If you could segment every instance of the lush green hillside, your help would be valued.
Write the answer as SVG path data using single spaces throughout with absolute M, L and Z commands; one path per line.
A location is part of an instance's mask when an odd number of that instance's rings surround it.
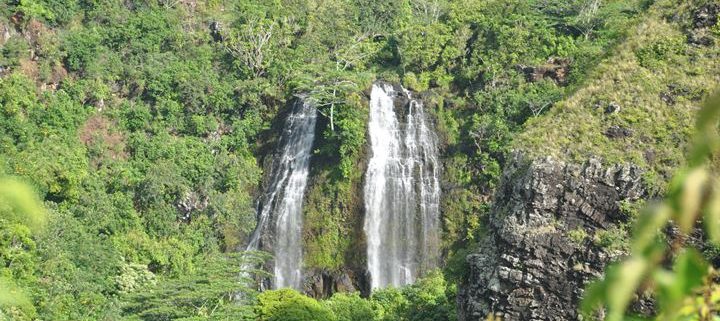
M 696 103 L 718 82 L 717 46 L 690 45 L 684 32 L 693 28 L 690 13 L 701 2 L 673 1 L 524 0 L 414 1 L 328 0 L 324 1 L 12 0 L 0 3 L 0 287 L 13 292 L 11 299 L 0 294 L 0 320 L 103 320 L 236 319 L 281 320 L 304 313 L 333 320 L 447 320 L 454 319 L 455 282 L 463 275 L 465 253 L 482 231 L 481 222 L 510 149 L 576 160 L 595 155 L 611 161 L 632 161 L 651 169 L 648 179 L 659 187 L 679 163 Z M 376 78 L 397 82 L 421 94 L 431 110 L 443 143 L 443 254 L 448 267 L 413 286 L 377 292 L 370 300 L 342 294 L 320 303 L 284 290 L 257 294 L 236 281 L 242 259 L 235 255 L 255 226 L 255 200 L 261 188 L 264 167 L 276 141 L 279 127 L 295 94 L 305 94 L 319 106 L 322 115 L 306 202 L 305 225 L 305 268 L 332 271 L 364 268 L 364 259 L 353 254 L 363 252 L 361 187 L 366 156 L 367 89 Z M 605 131 L 612 126 L 633 131 L 625 138 L 609 138 Z M 232 301 L 238 291 L 251 303 L 238 305 Z M 679 4 L 684 15 L 665 18 Z M 713 25 L 708 36 L 716 40 L 719 28 Z M 611 106 L 619 106 L 620 112 L 604 112 Z
M 537 156 L 550 156 L 566 160 L 583 161 L 590 157 L 598 157 L 609 163 L 633 163 L 647 170 L 647 183 L 655 187 L 655 191 L 663 190 L 675 169 L 684 163 L 687 147 L 701 102 L 718 89 L 720 82 L 720 64 L 716 61 L 720 48 L 714 42 L 704 45 L 691 42 L 692 38 L 704 32 L 693 15 L 702 3 L 677 3 L 659 0 L 624 44 L 615 49 L 612 57 L 593 70 L 591 75 L 581 88 L 543 117 L 527 122 L 525 131 L 516 138 L 515 148 Z M 714 40 L 718 33 L 704 36 Z
M 581 163 L 593 157 L 606 164 L 634 164 L 642 171 L 648 197 L 655 198 L 664 194 L 670 181 L 678 169 L 685 166 L 699 110 L 703 102 L 720 88 L 720 64 L 717 59 L 720 49 L 717 43 L 717 27 L 707 27 L 698 17 L 699 8 L 711 8 L 714 3 L 701 1 L 678 3 L 670 1 L 657 1 L 639 24 L 628 36 L 625 42 L 614 50 L 612 56 L 595 68 L 579 89 L 541 118 L 532 119 L 525 124 L 525 130 L 514 138 L 513 149 L 530 157 L 551 157 L 559 160 Z M 631 225 L 624 225 L 610 231 L 604 246 L 627 249 Z M 635 217 L 645 201 L 635 204 L 623 204 L 623 210 Z M 713 260 L 717 260 L 717 249 L 713 247 L 704 250 Z M 704 36 L 711 42 L 697 42 Z

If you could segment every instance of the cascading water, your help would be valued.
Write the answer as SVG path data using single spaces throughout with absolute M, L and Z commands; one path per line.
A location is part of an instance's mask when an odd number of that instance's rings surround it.
M 299 289 L 302 281 L 302 210 L 303 198 L 307 182 L 312 148 L 315 135 L 316 116 L 317 112 L 315 107 L 305 102 L 299 101 L 294 104 L 293 109 L 286 121 L 284 129 L 279 142 L 269 177 L 269 183 L 261 202 L 258 207 L 258 220 L 257 225 L 246 250 L 252 251 L 260 249 L 262 236 L 267 231 L 269 223 L 275 221 L 272 244 L 274 255 L 274 278 L 273 287 L 278 288 L 288 287 Z
M 388 84 L 374 84 L 371 93 L 369 131 L 372 154 L 366 174 L 364 193 L 366 214 L 364 228 L 367 239 L 368 270 L 371 276 L 371 285 L 373 289 L 391 286 L 400 286 L 412 283 L 421 274 L 437 266 L 439 254 L 439 228 L 440 170 L 438 158 L 437 136 L 430 130 L 421 102 L 412 98 L 407 90 L 398 91 Z M 395 103 L 399 99 L 410 101 L 399 112 L 407 113 L 402 123 L 396 112 Z

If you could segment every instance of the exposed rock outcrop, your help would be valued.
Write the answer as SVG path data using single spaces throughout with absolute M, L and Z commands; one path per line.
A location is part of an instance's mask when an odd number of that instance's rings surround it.
M 7 23 L 0 22 L 0 45 L 4 45 L 10 38 L 12 35 L 11 31 L 13 31 L 10 26 L 6 24 Z
M 567 78 L 570 71 L 571 60 L 554 57 L 547 60 L 547 63 L 537 66 L 526 66 L 522 65 L 518 67 L 525 75 L 527 81 L 532 82 L 536 82 L 547 78 L 551 79 L 560 85 L 567 85 Z
M 331 297 L 334 293 L 343 292 L 360 292 L 365 295 L 369 295 L 369 284 L 366 283 L 367 278 L 363 275 L 357 275 L 352 270 L 346 269 L 335 271 L 316 270 L 305 271 L 304 278 L 303 293 L 311 297 L 318 299 L 325 299 Z
M 642 197 L 644 193 L 641 182 L 641 172 L 637 167 L 629 165 L 605 167 L 597 160 L 592 160 L 581 166 L 548 159 L 529 161 L 517 153 L 506 168 L 501 186 L 495 197 L 495 204 L 487 222 L 488 235 L 482 240 L 478 251 L 467 258 L 470 272 L 458 295 L 459 320 L 484 320 L 487 315 L 495 313 L 505 320 L 578 320 L 577 308 L 584 286 L 595 277 L 599 276 L 607 264 L 624 253 L 605 249 L 592 241 L 592 235 L 597 231 L 610 228 L 627 219 L 619 208 L 622 200 L 633 201 Z
M 610 127 L 604 133 L 606 137 L 614 139 L 629 137 L 633 135 L 633 134 L 632 130 L 627 128 L 615 125 L 614 125 Z
M 712 27 L 718 24 L 718 15 L 720 15 L 720 3 L 709 3 L 697 9 L 693 13 L 693 27 L 697 29 L 698 28 L 703 28 Z
M 692 14 L 692 25 L 687 31 L 688 42 L 695 45 L 702 46 L 711 46 L 715 44 L 715 37 L 713 37 L 711 28 L 712 28 L 718 24 L 718 17 L 720 14 L 720 3 L 710 2 L 696 9 Z

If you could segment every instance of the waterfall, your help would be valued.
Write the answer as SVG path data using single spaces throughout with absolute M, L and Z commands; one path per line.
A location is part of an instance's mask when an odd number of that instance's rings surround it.
M 248 251 L 259 250 L 262 237 L 272 221 L 275 228 L 270 232 L 274 237 L 271 242 L 274 254 L 274 288 L 288 287 L 300 289 L 302 280 L 302 213 L 303 198 L 307 183 L 312 147 L 315 135 L 316 113 L 316 108 L 307 102 L 298 101 L 294 104 L 292 112 L 288 117 L 278 144 L 269 176 L 269 182 L 258 208 L 258 223 L 247 247 Z
M 396 91 L 390 84 L 374 84 L 371 92 L 369 130 L 372 155 L 367 168 L 364 195 L 366 213 L 364 228 L 367 239 L 368 270 L 371 276 L 372 289 L 390 286 L 395 287 L 413 283 L 418 276 L 432 268 L 436 267 L 439 255 L 439 206 L 440 192 L 437 138 L 434 132 L 429 128 L 422 102 L 413 98 L 407 90 Z M 396 101 L 400 102 L 402 108 L 395 108 Z M 404 121 L 398 113 L 405 113 Z

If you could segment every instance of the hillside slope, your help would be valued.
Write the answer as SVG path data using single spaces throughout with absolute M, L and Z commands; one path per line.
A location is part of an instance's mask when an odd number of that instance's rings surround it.
M 703 13 L 718 8 L 717 4 L 695 2 L 659 1 L 650 8 L 648 16 L 615 51 L 612 57 L 600 64 L 591 77 L 580 89 L 545 115 L 527 122 L 525 131 L 516 137 L 514 157 L 507 165 L 490 214 L 487 219 L 488 231 L 476 252 L 468 257 L 470 272 L 458 298 L 460 320 L 476 320 L 494 312 L 506 320 L 577 320 L 577 307 L 585 285 L 600 275 L 606 264 L 621 257 L 627 250 L 628 227 L 643 200 L 658 195 L 672 174 L 683 162 L 697 112 L 702 101 L 720 85 L 720 47 L 709 26 L 716 28 L 717 18 L 708 24 L 703 21 Z M 643 314 L 653 311 L 640 301 L 635 309 Z M 697 41 L 698 37 L 707 37 L 706 41 Z
M 42 227 L 22 218 L 25 213 L 0 196 L 0 286 L 26 295 L 7 304 L 0 290 L 0 320 L 84 320 L 261 319 L 281 301 L 331 316 L 362 308 L 360 320 L 455 320 L 456 283 L 462 279 L 461 316 L 483 317 L 510 288 L 525 291 L 520 301 L 503 302 L 510 316 L 527 312 L 527 305 L 542 302 L 519 281 L 486 293 L 487 278 L 510 271 L 499 250 L 518 254 L 513 257 L 535 263 L 535 249 L 561 250 L 545 257 L 544 267 L 566 272 L 567 263 L 556 261 L 579 250 L 567 240 L 601 245 L 578 260 L 593 260 L 593 271 L 572 273 L 565 279 L 544 279 L 538 284 L 578 287 L 610 258 L 603 246 L 621 254 L 625 232 L 622 225 L 641 199 L 662 190 L 666 179 L 680 163 L 696 105 L 717 84 L 717 1 L 485 0 L 206 0 L 12 0 L 0 2 L 0 181 L 26 186 L 45 208 Z M 442 268 L 413 285 L 370 292 L 367 271 L 363 187 L 371 151 L 368 147 L 369 89 L 377 80 L 401 85 L 422 100 L 439 138 L 441 158 Z M 256 224 L 256 207 L 268 182 L 274 155 L 292 105 L 301 96 L 319 109 L 302 215 L 303 285 L 296 290 L 259 292 L 254 283 L 237 281 L 248 258 L 271 271 L 272 259 L 266 254 L 240 256 Z M 571 317 L 578 293 L 562 293 L 550 301 L 564 305 L 561 315 Z M 368 298 L 336 292 L 362 291 Z M 531 245 L 524 241 L 525 232 L 536 237 Z M 251 303 L 236 304 L 239 292 Z M 589 198 L 569 205 L 564 200 Z M 251 271 L 263 279 L 266 271 Z

